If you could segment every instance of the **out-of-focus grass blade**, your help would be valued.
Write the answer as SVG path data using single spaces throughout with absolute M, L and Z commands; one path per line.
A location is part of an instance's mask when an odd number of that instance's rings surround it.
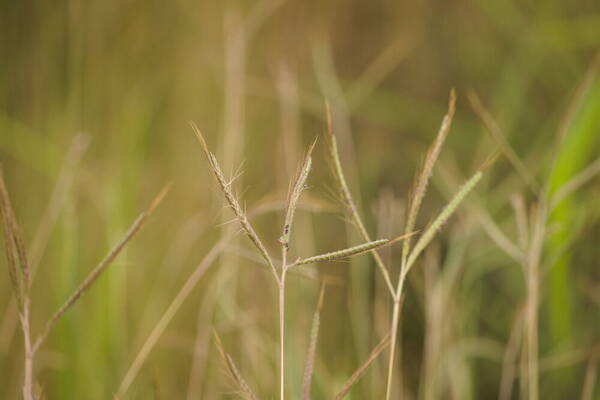
M 596 77 L 591 83 L 581 101 L 579 109 L 575 110 L 569 125 L 566 129 L 560 146 L 557 150 L 555 162 L 550 178 L 550 194 L 554 193 L 576 176 L 600 150 L 600 80 Z M 555 345 L 571 337 L 572 303 L 570 292 L 569 274 L 571 262 L 570 254 L 562 253 L 553 267 L 550 274 L 550 295 L 549 314 L 552 345 Z M 575 232 L 572 222 L 578 214 L 575 195 L 571 194 L 561 201 L 550 215 L 550 223 L 559 226 L 559 230 L 549 238 L 550 252 L 556 254 L 562 251 L 565 243 L 569 242 Z M 599 58 L 596 59 L 596 72 Z

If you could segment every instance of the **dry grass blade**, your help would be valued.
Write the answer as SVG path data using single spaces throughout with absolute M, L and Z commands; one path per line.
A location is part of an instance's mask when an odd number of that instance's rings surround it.
M 0 170 L 0 210 L 2 218 L 2 223 L 4 235 L 5 249 L 8 265 L 9 275 L 15 296 L 17 301 L 17 305 L 20 313 L 23 311 L 24 295 L 23 291 L 26 286 L 23 275 L 23 268 L 19 265 L 19 256 L 17 248 L 17 240 L 14 238 L 19 234 L 15 229 L 16 225 L 14 213 L 10 202 L 3 175 L 2 170 Z
M 354 373 L 350 378 L 344 385 L 341 391 L 335 396 L 335 400 L 340 400 L 344 398 L 348 393 L 351 389 L 354 384 L 361 378 L 370 366 L 377 358 L 385 348 L 389 345 L 390 341 L 390 337 L 389 332 L 379 343 L 373 350 L 367 359 Z
M 289 266 L 296 266 L 328 261 L 333 261 L 347 258 L 361 254 L 396 242 L 405 238 L 413 235 L 414 233 L 400 236 L 394 239 L 380 239 L 364 243 L 359 245 L 344 249 L 309 257 L 305 258 L 301 258 Z
M 223 346 L 222 342 L 219 336 L 215 330 L 214 332 L 214 336 L 217 347 L 220 354 L 225 364 L 228 373 L 236 385 L 240 393 L 245 399 L 250 400 L 257 400 L 257 397 L 247 383 L 240 373 L 232 359 L 229 355 L 225 350 Z
M 322 284 L 319 295 L 319 297 L 313 318 L 312 324 L 306 364 L 304 373 L 303 384 L 303 396 L 304 400 L 310 400 L 311 387 L 316 353 L 317 343 L 320 325 L 320 314 L 322 309 L 325 290 L 325 284 Z
M 462 187 L 450 202 L 446 206 L 417 242 L 408 257 L 404 270 L 405 275 L 421 253 L 433 239 L 436 233 L 441 229 L 444 224 L 451 216 L 459 205 L 467 195 L 476 185 L 482 179 L 482 172 L 478 170 Z
M 418 213 L 427 189 L 428 183 L 431 177 L 433 169 L 440 153 L 444 142 L 449 132 L 455 111 L 455 106 L 456 98 L 454 88 L 450 93 L 447 112 L 443 119 L 436 138 L 428 152 L 422 170 L 417 179 L 410 204 L 405 231 L 407 233 L 413 231 L 415 226 Z M 403 243 L 402 262 L 403 267 L 405 266 L 408 256 L 412 240 L 408 239 Z
M 306 182 L 312 166 L 312 161 L 311 154 L 316 144 L 317 138 L 315 139 L 309 148 L 305 157 L 301 168 L 295 179 L 294 183 L 288 194 L 287 205 L 283 231 L 280 241 L 285 248 L 288 248 L 291 231 L 297 204 L 301 194 L 306 186 Z
M 169 191 L 170 185 L 166 185 L 156 197 L 145 211 L 141 213 L 121 239 L 109 252 L 107 256 L 91 271 L 80 285 L 58 310 L 48 321 L 45 326 L 43 333 L 39 336 L 34 345 L 33 349 L 34 353 L 44 341 L 56 323 L 65 313 L 95 282 L 120 253 L 127 244 L 143 226 L 147 219 L 152 213 Z
M 343 200 L 349 215 L 356 226 L 362 238 L 366 243 L 372 240 L 366 229 L 358 211 L 356 204 L 349 190 L 341 164 L 336 139 L 333 130 L 333 122 L 329 103 L 326 102 L 327 134 L 328 147 L 330 159 L 333 165 L 334 175 L 340 195 Z M 394 296 L 395 291 L 389 275 L 389 273 L 379 254 L 376 250 L 372 250 L 371 252 L 386 284 L 391 295 Z
M 490 112 L 483 105 L 475 92 L 469 91 L 467 96 L 472 107 L 475 113 L 485 126 L 486 130 L 515 169 L 525 182 L 531 188 L 534 193 L 538 193 L 540 188 L 539 185 L 529 170 L 507 141 L 498 124 L 495 120 Z
M 33 387 L 33 361 L 35 350 L 32 346 L 30 324 L 29 270 L 29 266 L 22 238 L 11 204 L 6 187 L 2 171 L 0 168 L 0 212 L 2 216 L 10 279 L 11 279 L 17 302 L 20 323 L 23 333 L 24 355 L 23 396 L 24 400 L 34 400 Z
M 237 218 L 240 225 L 243 230 L 271 268 L 275 278 L 279 283 L 279 278 L 274 264 L 268 252 L 260 239 L 248 220 L 246 215 L 232 191 L 231 186 L 231 182 L 226 181 L 216 158 L 209 150 L 206 142 L 202 134 L 196 125 L 191 123 L 192 128 L 202 146 L 212 171 L 225 197 L 227 202 L 232 209 Z

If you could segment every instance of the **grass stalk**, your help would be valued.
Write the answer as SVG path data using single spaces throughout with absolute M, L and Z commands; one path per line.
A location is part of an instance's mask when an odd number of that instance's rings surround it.
M 279 283 L 279 328 L 280 338 L 279 342 L 280 350 L 279 348 L 280 356 L 280 385 L 279 383 L 280 391 L 280 399 L 283 400 L 285 397 L 285 290 L 286 274 L 287 268 L 284 267 L 281 276 Z
M 400 301 L 394 296 L 392 315 L 391 339 L 388 360 L 387 378 L 386 385 L 386 400 L 390 398 L 392 390 L 393 375 L 393 371 L 395 362 L 396 352 L 396 345 L 398 333 L 400 310 Z M 403 287 L 404 283 L 404 279 L 401 279 L 397 287 L 398 288 L 398 292 L 402 292 Z
M 532 240 L 527 259 L 527 287 L 526 320 L 527 370 L 528 399 L 535 400 L 539 398 L 539 365 L 538 349 L 539 345 L 538 320 L 539 287 L 539 269 L 545 233 L 547 214 L 545 205 L 541 201 L 537 206 L 534 223 Z
M 290 267 L 287 262 L 287 257 L 289 249 L 289 244 L 295 213 L 299 199 L 306 186 L 306 182 L 312 166 L 312 160 L 311 155 L 316 143 L 316 138 L 309 148 L 307 152 L 301 167 L 292 185 L 288 196 L 284 223 L 281 237 L 280 238 L 282 256 L 281 267 L 281 274 L 278 282 L 279 296 L 279 318 L 280 340 L 280 399 L 284 400 L 285 396 L 285 289 L 287 272 Z
M 249 222 L 231 188 L 231 182 L 226 181 L 216 158 L 209 150 L 203 135 L 195 125 L 191 125 L 203 149 L 213 173 L 222 191 L 227 202 L 235 214 L 242 229 L 270 267 L 278 288 L 278 299 L 279 311 L 278 315 L 279 325 L 279 356 L 280 366 L 279 370 L 280 380 L 280 399 L 284 400 L 285 396 L 285 290 L 286 274 L 289 267 L 287 263 L 287 255 L 289 248 L 289 240 L 296 208 L 301 193 L 304 189 L 312 164 L 311 153 L 315 143 L 309 148 L 303 164 L 288 195 L 283 232 L 280 238 L 282 257 L 280 272 L 277 271 L 272 258 Z
M 399 298 L 402 294 L 405 281 L 408 274 L 418 257 L 433 239 L 436 234 L 452 215 L 463 200 L 482 178 L 482 171 L 477 171 L 472 178 L 467 181 L 419 239 L 408 256 L 405 264 L 401 270 L 397 287 L 396 295 L 394 301 L 391 333 L 392 331 L 392 343 L 390 347 L 390 352 L 388 370 L 388 381 L 386 389 L 386 399 L 389 400 L 391 397 L 393 372 L 395 352 L 395 339 L 397 336 L 397 326 L 399 322 L 400 310 Z
M 281 236 L 279 240 L 281 247 L 281 265 L 279 273 L 275 265 L 273 259 L 249 222 L 247 216 L 241 207 L 231 188 L 232 182 L 226 181 L 216 157 L 209 150 L 206 142 L 200 130 L 192 123 L 192 128 L 206 156 L 212 172 L 226 200 L 236 217 L 239 224 L 266 263 L 270 266 L 272 274 L 277 284 L 278 294 L 279 350 L 279 394 L 280 400 L 285 400 L 285 309 L 286 281 L 287 273 L 291 267 L 313 263 L 336 260 L 355 256 L 396 242 L 412 235 L 412 232 L 393 239 L 382 239 L 371 241 L 352 247 L 305 258 L 299 258 L 295 263 L 288 263 L 289 244 L 295 213 L 300 196 L 306 186 L 306 181 L 310 172 L 312 164 L 311 154 L 316 141 L 310 146 L 298 173 L 291 184 L 287 199 L 285 217 Z
M 343 257 L 343 252 L 348 251 L 352 252 L 356 250 L 356 254 L 370 250 L 393 299 L 390 354 L 389 354 L 386 390 L 386 400 L 390 400 L 392 388 L 393 372 L 394 367 L 402 296 L 406 278 L 410 269 L 422 252 L 433 239 L 437 232 L 449 218 L 469 192 L 473 189 L 482 177 L 482 172 L 478 171 L 471 179 L 467 181 L 451 201 L 444 209 L 433 223 L 420 238 L 412 249 L 410 237 L 415 226 L 419 210 L 425 195 L 433 170 L 451 126 L 455 111 L 456 96 L 453 89 L 449 97 L 447 112 L 443 119 L 435 140 L 428 152 L 422 169 L 417 179 L 410 205 L 405 231 L 405 235 L 399 238 L 407 238 L 403 244 L 401 268 L 396 287 L 392 284 L 388 270 L 376 250 L 380 245 L 385 245 L 385 241 L 372 241 L 359 214 L 358 209 L 349 189 L 342 169 L 336 140 L 333 131 L 331 111 L 327 102 L 326 105 L 327 132 L 329 156 L 333 165 L 334 175 L 341 197 L 353 222 L 366 243 L 352 248 L 299 260 L 293 265 L 301 265 L 306 263 L 324 261 Z
M 412 265 L 420 254 L 433 238 L 435 234 L 452 214 L 469 191 L 474 187 L 481 177 L 481 173 L 479 171 L 471 180 L 467 182 L 454 198 L 446 207 L 430 227 L 420 238 L 411 251 L 411 239 L 406 240 L 403 244 L 401 267 L 397 284 L 393 296 L 394 303 L 392 313 L 391 341 L 388 364 L 388 369 L 386 389 L 386 400 L 390 400 L 392 391 L 392 384 L 400 314 L 400 302 L 406 277 Z M 433 170 L 451 126 L 455 111 L 456 96 L 453 88 L 450 93 L 447 112 L 442 121 L 436 138 L 427 153 L 423 167 L 417 179 L 410 204 L 405 229 L 405 234 L 413 231 L 416 224 L 418 213 L 427 190 L 428 183 L 432 175 Z
M 34 400 L 33 393 L 33 370 L 35 351 L 32 344 L 30 325 L 30 300 L 27 296 L 24 301 L 23 311 L 20 317 L 24 340 L 24 372 L 23 395 L 24 400 Z

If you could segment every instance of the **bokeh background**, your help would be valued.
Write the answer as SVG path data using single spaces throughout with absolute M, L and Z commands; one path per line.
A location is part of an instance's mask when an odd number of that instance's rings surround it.
M 234 184 L 248 210 L 284 199 L 290 179 L 311 139 L 324 133 L 324 98 L 331 102 L 344 167 L 371 235 L 389 237 L 403 232 L 403 216 L 412 182 L 445 112 L 450 88 L 457 88 L 457 113 L 417 225 L 424 228 L 461 184 L 496 147 L 466 98 L 469 91 L 478 95 L 536 182 L 554 191 L 600 157 L 600 84 L 593 76 L 593 59 L 600 45 L 600 3 L 593 0 L 543 2 L 464 0 L 407 2 L 262 0 L 258 1 L 3 1 L 0 10 L 0 160 L 37 273 L 32 289 L 34 334 L 163 186 L 172 181 L 171 192 L 143 230 L 98 283 L 60 323 L 36 359 L 36 377 L 48 399 L 112 399 L 138 351 L 180 289 L 214 244 L 234 228 L 221 196 L 188 123 L 193 120 L 202 129 L 228 175 L 243 171 Z M 526 270 L 498 242 L 494 227 L 519 248 L 525 242 L 515 212 L 522 203 L 527 214 L 537 201 L 527 182 L 502 156 L 411 274 L 402 315 L 402 366 L 396 369 L 395 391 L 411 398 L 497 399 L 507 373 L 515 373 L 510 398 L 527 398 L 526 378 L 521 367 L 522 311 L 527 297 Z M 189 293 L 149 354 L 123 399 L 171 398 L 210 399 L 235 397 L 211 335 L 216 330 L 247 380 L 262 398 L 273 398 L 277 390 L 277 353 L 276 286 L 242 236 L 232 240 Z M 553 210 L 548 223 L 540 267 L 539 331 L 540 397 L 546 399 L 599 398 L 600 389 L 594 389 L 600 341 L 600 184 L 593 178 Z M 306 269 L 313 279 L 290 278 L 287 315 L 288 397 L 299 398 L 311 320 L 322 276 L 335 278 L 326 291 L 312 398 L 331 398 L 388 330 L 391 300 L 369 255 L 344 263 L 327 263 Z M 317 144 L 313 171 L 293 242 L 293 254 L 306 256 L 360 243 L 356 230 L 343 218 L 343 208 L 331 194 L 334 186 L 322 138 Z M 22 375 L 22 342 L 6 268 L 0 283 L 0 398 L 19 398 Z M 353 399 L 382 398 L 385 391 L 386 351 L 347 397 Z M 252 219 L 270 249 L 277 252 L 282 212 L 272 210 Z M 397 276 L 401 245 L 381 251 Z

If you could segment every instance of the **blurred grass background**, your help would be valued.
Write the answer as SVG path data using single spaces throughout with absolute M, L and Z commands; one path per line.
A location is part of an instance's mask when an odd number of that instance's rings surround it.
M 35 333 L 165 183 L 173 181 L 173 190 L 147 226 L 91 292 L 65 317 L 38 358 L 36 375 L 49 399 L 105 399 L 113 396 L 136 353 L 185 280 L 222 234 L 234 228 L 219 225 L 229 219 L 188 123 L 193 120 L 201 127 L 228 172 L 245 171 L 235 184 L 249 209 L 267 199 L 282 199 L 306 144 L 324 131 L 324 96 L 331 101 L 344 165 L 372 236 L 390 236 L 403 230 L 402 216 L 414 175 L 441 121 L 451 87 L 458 89 L 457 114 L 419 224 L 423 227 L 495 146 L 467 102 L 467 90 L 477 92 L 532 175 L 555 191 L 600 156 L 600 82 L 594 79 L 562 131 L 561 122 L 600 45 L 600 3 L 591 0 L 546 2 L 463 0 L 440 2 L 263 0 L 259 1 L 3 1 L 0 11 L 0 157 L 21 225 L 39 272 L 33 286 L 33 328 Z M 485 399 L 498 397 L 506 345 L 527 293 L 520 266 L 497 246 L 481 226 L 474 203 L 468 203 L 444 231 L 434 249 L 412 275 L 403 310 L 403 392 L 410 397 Z M 246 378 L 265 399 L 276 393 L 276 286 L 248 254 L 246 239 L 236 240 L 201 280 L 161 337 L 125 398 L 152 398 L 158 390 L 164 398 L 222 398 L 232 391 L 210 336 L 213 328 L 219 331 Z M 551 214 L 542 258 L 540 291 L 540 397 L 547 399 L 579 398 L 600 342 L 600 186 L 597 179 L 563 201 Z M 341 282 L 326 291 L 313 398 L 330 398 L 387 331 L 391 300 L 370 258 L 365 256 L 348 263 L 323 264 L 314 270 L 339 277 Z M 291 398 L 298 398 L 311 318 L 319 289 L 316 282 L 292 278 L 288 298 L 288 386 Z M 519 236 L 510 200 L 521 194 L 529 207 L 533 193 L 502 158 L 490 172 L 475 201 L 513 241 Z M 355 230 L 341 219 L 342 206 L 333 211 L 300 212 L 294 247 L 296 254 L 309 255 L 360 242 Z M 8 278 L 0 280 L 0 395 L 17 399 L 22 372 L 22 348 Z M 319 142 L 308 196 L 315 202 L 332 204 L 330 170 Z M 385 385 L 385 354 L 348 397 L 354 399 L 381 398 Z M 444 328 L 434 375 L 423 372 L 427 330 Z M 282 218 L 273 212 L 255 219 L 257 228 L 274 250 Z M 442 288 L 444 312 L 435 319 L 429 307 L 437 283 Z M 396 248 L 382 252 L 393 261 L 400 256 Z M 515 383 L 514 398 L 526 398 Z M 556 149 L 557 134 L 565 137 Z M 423 387 L 438 387 L 430 394 Z

